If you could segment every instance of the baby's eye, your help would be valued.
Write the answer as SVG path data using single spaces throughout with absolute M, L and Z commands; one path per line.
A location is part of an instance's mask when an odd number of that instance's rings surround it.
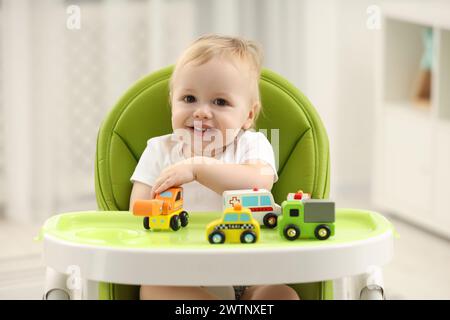
M 224 106 L 229 105 L 228 101 L 224 100 L 226 99 L 219 98 L 217 99 L 216 99 L 212 102 L 215 104 L 219 106 Z
M 194 96 L 190 95 L 186 95 L 183 99 L 184 102 L 189 103 L 194 103 L 196 100 Z

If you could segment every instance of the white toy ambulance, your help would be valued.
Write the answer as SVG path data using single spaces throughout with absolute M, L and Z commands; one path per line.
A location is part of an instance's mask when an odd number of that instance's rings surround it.
M 258 221 L 260 225 L 263 225 L 269 228 L 274 228 L 277 224 L 277 219 L 281 212 L 281 207 L 277 204 L 276 204 L 270 191 L 264 189 L 252 188 L 254 189 L 234 190 L 228 190 L 223 192 L 223 211 L 227 208 L 233 208 L 235 203 L 240 203 L 242 206 L 250 209 L 254 218 Z

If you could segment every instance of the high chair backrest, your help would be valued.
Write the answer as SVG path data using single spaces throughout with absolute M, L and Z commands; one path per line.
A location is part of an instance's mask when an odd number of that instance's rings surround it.
M 102 124 L 98 135 L 95 168 L 95 182 L 97 202 L 100 210 L 128 210 L 132 185 L 130 178 L 145 147 L 148 139 L 172 132 L 171 127 L 168 84 L 173 68 L 169 66 L 145 77 L 134 84 L 121 98 L 109 113 Z M 278 170 L 279 180 L 273 187 L 272 192 L 277 203 L 281 204 L 289 192 L 300 190 L 311 193 L 313 198 L 327 198 L 329 191 L 329 147 L 326 131 L 315 109 L 304 95 L 284 78 L 269 70 L 263 69 L 260 84 L 262 111 L 257 121 L 256 130 L 265 129 L 278 157 Z M 276 132 L 270 129 L 278 129 L 279 151 L 276 150 L 275 139 Z

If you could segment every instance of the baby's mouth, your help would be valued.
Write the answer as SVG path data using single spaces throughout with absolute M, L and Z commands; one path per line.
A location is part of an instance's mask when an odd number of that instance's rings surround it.
M 192 126 L 187 126 L 188 129 L 193 131 L 195 133 L 204 133 L 211 129 L 209 128 L 196 127 Z
M 192 128 L 195 132 L 204 133 L 208 130 L 210 129 L 206 128 L 202 128 L 196 127 L 192 127 Z
M 203 125 L 201 122 L 195 123 L 194 121 L 194 125 L 188 125 L 187 127 L 191 130 L 193 130 L 194 134 L 198 134 L 203 136 L 205 133 L 210 132 L 213 128 L 207 125 Z

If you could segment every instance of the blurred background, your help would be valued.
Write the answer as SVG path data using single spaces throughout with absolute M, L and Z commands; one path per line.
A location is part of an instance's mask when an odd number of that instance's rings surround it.
M 260 42 L 265 52 L 265 66 L 287 78 L 309 98 L 323 119 L 329 135 L 331 151 L 331 196 L 339 207 L 367 208 L 381 212 L 391 219 L 401 236 L 396 242 L 395 260 L 384 269 L 388 299 L 450 299 L 450 207 L 448 203 L 450 170 L 450 1 L 286 0 L 38 0 L 0 0 L 0 299 L 41 299 L 44 269 L 41 259 L 41 244 L 31 241 L 48 216 L 68 211 L 95 209 L 94 176 L 94 158 L 97 133 L 102 119 L 126 89 L 138 79 L 175 61 L 184 48 L 197 37 L 206 33 L 240 35 Z

